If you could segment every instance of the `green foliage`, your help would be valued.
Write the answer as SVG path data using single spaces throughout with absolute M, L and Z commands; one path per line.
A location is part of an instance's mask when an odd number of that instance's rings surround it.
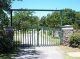
M 71 47 L 79 47 L 80 45 L 80 33 L 73 33 L 70 38 L 70 42 L 69 43 Z
M 71 9 L 61 9 L 63 10 L 62 13 L 62 15 L 59 11 L 55 11 L 50 14 L 46 15 L 48 16 L 43 16 L 40 21 L 40 26 L 44 26 L 54 28 L 59 28 L 61 25 L 61 19 L 62 21 L 62 26 L 65 25 L 73 25 L 74 27 L 74 28 L 78 28 L 79 30 L 80 26 L 80 12 L 77 12 Z M 77 26 L 78 27 L 76 27 L 76 26 Z
M 70 25 L 74 24 L 75 20 L 75 16 L 76 12 L 74 10 L 70 9 L 64 9 L 64 11 L 62 13 L 62 19 L 63 25 Z
M 10 8 L 11 6 L 11 0 L 0 0 L 0 6 L 1 8 L 0 9 L 6 10 Z
M 2 54 L 4 55 L 0 55 L 0 59 L 11 59 L 11 55 L 6 55 Z
M 60 26 L 60 16 L 59 12 L 53 12 L 52 14 L 47 16 L 47 20 L 46 20 L 48 27 L 55 28 L 61 27 Z
M 11 39 L 7 37 L 5 31 L 4 30 L 0 30 L 0 54 L 7 54 L 14 53 L 14 52 L 19 50 L 18 46 L 20 43 L 16 41 L 15 40 L 14 42 L 12 37 Z M 17 43 L 17 44 L 16 45 L 16 43 Z
M 40 22 L 40 26 L 42 26 L 47 27 L 46 18 L 45 16 L 41 17 L 41 20 L 38 22 Z
M 7 14 L 3 13 L 5 14 L 3 14 L 0 16 L 0 20 L 2 27 L 7 27 L 9 24 L 9 17 L 8 19 Z
M 2 22 L 2 26 L 4 27 L 8 26 L 9 22 L 8 15 L 9 11 L 7 10 L 10 9 L 11 5 L 11 0 L 0 0 L 0 22 Z M 6 13 L 7 13 L 7 14 L 6 15 Z
M 18 11 L 20 12 L 16 11 L 18 12 L 14 12 L 13 21 L 13 27 L 16 29 L 27 29 L 33 27 L 31 28 L 36 27 L 37 27 L 38 22 L 39 18 L 37 16 L 33 16 L 33 12 L 31 11 Z

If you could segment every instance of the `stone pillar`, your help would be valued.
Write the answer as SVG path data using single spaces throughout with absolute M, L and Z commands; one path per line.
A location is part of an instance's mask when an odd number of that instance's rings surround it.
M 64 25 L 62 29 L 63 33 L 63 39 L 62 37 L 63 41 L 63 45 L 67 45 L 65 46 L 69 45 L 69 38 L 71 34 L 72 36 L 73 30 L 73 26 L 71 25 L 65 25 L 65 27 Z
M 13 42 L 13 40 L 14 32 L 12 27 L 7 27 L 6 29 L 5 27 L 6 38 L 8 38 L 8 40 Z

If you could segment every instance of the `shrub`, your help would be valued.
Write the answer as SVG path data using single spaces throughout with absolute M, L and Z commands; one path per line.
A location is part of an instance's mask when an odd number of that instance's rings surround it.
M 73 33 L 70 37 L 70 42 L 69 43 L 71 47 L 79 47 L 80 45 L 80 33 Z
M 19 50 L 18 46 L 20 43 L 16 41 L 12 40 L 14 39 L 12 38 L 7 37 L 5 31 L 4 30 L 0 30 L 0 54 L 9 54 Z M 17 43 L 19 44 L 16 44 Z

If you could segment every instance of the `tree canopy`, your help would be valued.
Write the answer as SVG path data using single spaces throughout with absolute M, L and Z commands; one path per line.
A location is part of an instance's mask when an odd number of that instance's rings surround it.
M 0 0 L 0 21 L 2 24 L 2 26 L 8 26 L 9 21 L 7 13 L 9 13 L 8 9 L 10 9 L 11 5 L 11 0 Z
M 37 27 L 38 22 L 39 18 L 36 16 L 34 16 L 32 11 L 16 11 L 18 12 L 14 12 L 13 21 L 13 27 L 17 29 L 25 29 Z
M 80 12 L 74 11 L 76 10 L 68 9 L 61 9 L 63 10 L 62 13 L 62 15 L 59 11 L 55 11 L 50 14 L 49 14 L 46 16 L 42 17 L 40 21 L 42 23 L 39 25 L 44 26 L 45 26 L 53 28 L 59 28 L 61 25 L 61 19 L 62 21 L 62 26 L 67 25 L 73 25 L 75 29 L 76 28 L 80 28 Z

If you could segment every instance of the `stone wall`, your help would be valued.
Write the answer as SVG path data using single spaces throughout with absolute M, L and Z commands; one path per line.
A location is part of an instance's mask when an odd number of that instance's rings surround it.
M 69 38 L 71 34 L 72 36 L 73 31 L 73 27 L 70 25 L 66 25 L 62 28 L 63 34 L 63 38 L 62 36 L 63 41 L 63 45 L 68 45 L 69 43 Z

